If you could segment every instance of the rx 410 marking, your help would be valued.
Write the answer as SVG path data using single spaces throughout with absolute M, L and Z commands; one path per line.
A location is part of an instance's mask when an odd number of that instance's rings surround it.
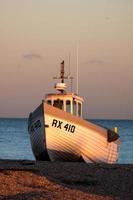
M 68 132 L 74 133 L 75 132 L 75 128 L 76 128 L 74 125 L 70 124 L 67 123 L 67 124 L 62 121 L 54 119 L 53 119 L 52 123 L 52 127 L 59 128 L 59 129 L 63 129 Z

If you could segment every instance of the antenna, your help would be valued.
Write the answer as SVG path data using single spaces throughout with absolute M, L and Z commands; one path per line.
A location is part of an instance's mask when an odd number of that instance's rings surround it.
M 73 90 L 73 79 L 75 78 L 71 77 L 68 79 L 70 79 L 71 89 L 71 93 Z
M 76 93 L 78 94 L 79 87 L 78 82 L 79 82 L 78 78 L 79 74 L 78 75 L 79 71 L 79 68 L 78 70 L 79 66 L 79 60 L 78 56 L 79 52 L 78 47 L 78 41 L 77 43 L 77 53 L 76 51 L 77 57 L 77 88 Z
M 71 73 L 71 69 L 70 62 L 71 54 L 69 52 L 69 68 L 68 79 L 70 79 L 70 83 L 71 93 L 73 90 L 73 79 L 74 79 L 71 75 L 70 77 Z
M 70 71 L 70 58 L 71 56 L 69 52 L 69 71 L 68 76 L 69 76 L 71 72 Z

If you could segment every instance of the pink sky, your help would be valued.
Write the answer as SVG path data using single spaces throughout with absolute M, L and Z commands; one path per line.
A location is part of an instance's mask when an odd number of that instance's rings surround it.
M 68 71 L 68 61 L 69 53 L 71 53 L 71 74 L 76 77 L 76 43 L 79 43 L 79 94 L 84 97 L 84 118 L 112 118 L 133 119 L 133 0 L 90 0 L 53 0 L 27 0 L 5 0 L 1 0 L 0 3 L 0 95 L 0 117 L 28 117 L 28 115 L 34 108 L 40 104 L 46 93 L 53 91 L 54 82 L 51 78 L 58 74 L 61 60 L 65 59 L 66 71 Z

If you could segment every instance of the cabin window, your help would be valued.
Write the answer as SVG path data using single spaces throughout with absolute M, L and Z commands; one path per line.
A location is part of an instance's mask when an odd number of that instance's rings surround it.
M 67 100 L 66 103 L 66 112 L 72 113 L 71 112 L 71 107 L 70 100 Z
M 51 100 L 47 100 L 47 104 L 52 105 L 52 101 Z
M 58 100 L 54 100 L 53 106 L 59 108 L 59 109 L 63 109 L 64 108 L 63 104 L 63 100 L 57 99 Z
M 80 118 L 81 114 L 81 103 L 78 103 L 78 115 Z
M 73 101 L 73 115 L 76 115 L 76 101 Z

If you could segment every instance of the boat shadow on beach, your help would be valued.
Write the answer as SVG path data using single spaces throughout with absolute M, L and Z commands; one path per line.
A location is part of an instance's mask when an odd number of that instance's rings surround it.
M 121 199 L 125 200 L 128 199 L 132 199 L 133 195 L 133 191 L 132 190 L 133 184 L 132 180 L 133 176 L 133 165 L 118 165 L 92 164 L 88 165 L 84 163 L 75 162 L 57 162 L 33 161 L 0 161 L 0 165 L 2 162 L 3 168 L 0 166 L 0 170 L 4 170 L 5 175 L 10 175 L 12 171 L 21 171 L 30 172 L 37 177 L 41 177 L 43 179 L 47 179 L 49 183 L 47 183 L 46 185 L 40 184 L 34 184 L 34 181 L 30 183 L 30 187 L 34 190 L 32 191 L 19 193 L 14 195 L 0 195 L 0 200 L 8 199 L 6 200 L 15 199 L 41 199 L 42 197 L 45 199 L 59 199 L 63 194 L 63 199 L 77 199 L 79 194 L 81 195 L 80 199 L 84 198 L 94 198 L 106 199 L 106 197 L 110 197 L 112 199 Z M 28 187 L 24 181 L 22 187 Z M 71 198 L 68 198 L 68 193 L 72 194 Z M 47 184 L 50 185 L 47 189 Z M 8 170 L 10 170 L 10 173 L 8 174 Z M 39 188 L 39 191 L 35 190 Z

